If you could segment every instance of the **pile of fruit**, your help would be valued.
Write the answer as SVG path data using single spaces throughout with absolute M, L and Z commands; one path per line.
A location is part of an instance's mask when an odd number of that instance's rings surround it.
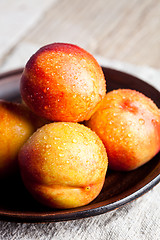
M 119 89 L 106 93 L 106 83 L 103 72 L 101 68 L 93 56 L 83 49 L 75 45 L 62 43 L 54 43 L 41 48 L 30 58 L 25 67 L 21 78 L 20 87 L 22 103 L 13 103 L 2 100 L 0 102 L 0 176 L 5 179 L 19 170 L 25 186 L 34 198 L 41 203 L 53 208 L 70 208 L 82 206 L 87 204 L 97 197 L 103 186 L 105 179 L 107 168 L 120 171 L 129 171 L 137 168 L 149 161 L 160 151 L 160 111 L 151 99 L 134 90 L 126 89 Z

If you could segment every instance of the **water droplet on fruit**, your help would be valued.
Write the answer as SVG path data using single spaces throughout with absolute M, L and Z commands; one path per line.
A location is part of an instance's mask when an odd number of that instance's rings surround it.
M 45 88 L 44 87 L 43 92 L 46 93 L 49 89 L 49 87 Z
M 59 156 L 62 157 L 65 155 L 61 153 L 60 152 Z
M 60 138 L 59 137 L 55 137 L 54 140 L 59 140 Z
M 129 132 L 128 137 L 131 137 L 131 134 Z
M 93 93 L 91 96 L 91 101 L 93 101 L 95 97 L 95 95 Z
M 47 143 L 46 148 L 51 148 L 51 145 L 48 145 Z
M 86 187 L 85 188 L 86 191 L 90 191 L 90 186 L 88 186 Z
M 160 122 L 158 120 L 152 119 L 151 121 L 153 124 L 154 125 L 158 124 Z
M 142 126 L 145 122 L 145 120 L 143 119 L 139 119 L 139 122 Z
M 75 143 L 78 141 L 75 139 L 73 139 L 72 142 Z

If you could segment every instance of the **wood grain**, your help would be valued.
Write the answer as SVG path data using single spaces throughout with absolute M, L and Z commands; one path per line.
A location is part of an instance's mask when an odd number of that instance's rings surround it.
M 0 28 L 1 32 L 0 45 L 0 68 L 4 63 L 13 53 L 20 44 L 25 46 L 30 44 L 40 46 L 53 42 L 71 42 L 79 45 L 95 55 L 100 55 L 108 59 L 114 60 L 114 59 L 138 65 L 146 65 L 160 69 L 160 0 L 134 0 L 130 1 L 126 0 L 101 0 L 97 1 L 89 0 L 41 0 L 29 1 L 21 0 L 1 0 L 0 5 Z
M 1 31 L 0 40 L 0 63 L 4 61 L 6 54 L 10 55 L 15 46 L 18 44 L 23 36 L 26 36 L 26 33 L 34 26 L 35 26 L 42 17 L 44 12 L 56 1 L 54 0 L 33 0 L 35 1 L 30 0 L 24 1 L 26 0 L 14 0 L 16 1 L 8 0 L 1 0 L 0 3 L 0 33 Z
M 130 1 L 124 0 L 119 1 L 115 0 L 97 1 L 87 0 L 67 1 L 63 0 L 57 2 L 46 14 L 44 19 L 41 20 L 36 28 L 32 30 L 24 40 L 41 44 L 42 45 L 52 42 L 57 41 L 73 42 L 85 48 L 92 53 L 100 55 L 104 57 L 142 65 L 149 65 L 156 68 L 160 68 L 160 0 L 147 0 L 143 1 L 137 0 Z

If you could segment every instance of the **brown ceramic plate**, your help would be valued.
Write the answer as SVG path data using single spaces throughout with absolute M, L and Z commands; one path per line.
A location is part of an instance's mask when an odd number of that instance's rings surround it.
M 160 180 L 160 152 L 149 162 L 136 170 L 129 172 L 117 172 L 108 170 L 104 186 L 98 197 L 91 203 L 83 207 L 66 210 L 62 210 L 50 209 L 41 205 L 33 200 L 33 199 L 25 189 L 21 181 L 20 177 L 7 182 L 1 182 L 0 213 L 0 219 L 2 220 L 22 222 L 40 222 L 59 221 L 77 219 L 97 215 L 110 211 L 123 205 L 135 199 L 145 193 L 156 185 Z M 160 92 L 148 84 L 137 78 L 128 74 L 111 69 L 103 68 L 104 73 L 107 81 L 107 90 L 110 91 L 119 88 L 128 88 L 137 90 L 143 93 L 154 101 L 160 109 Z M 20 100 L 19 85 L 22 69 L 20 69 L 9 72 L 0 75 L 0 98 L 15 101 Z

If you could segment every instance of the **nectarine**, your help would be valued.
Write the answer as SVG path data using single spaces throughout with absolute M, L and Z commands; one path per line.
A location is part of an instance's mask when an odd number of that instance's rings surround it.
M 24 143 L 29 137 L 37 128 L 38 127 L 42 126 L 36 116 L 31 112 L 24 106 L 21 104 L 17 103 L 13 103 L 2 100 L 0 100 L 0 178 L 3 177 L 8 177 L 15 172 L 18 166 L 18 159 L 17 161 L 18 152 L 21 147 Z
M 55 43 L 48 45 L 41 48 L 30 58 L 26 65 L 21 78 L 21 94 L 24 101 L 34 113 L 51 121 L 61 121 L 80 122 L 89 119 L 92 114 L 96 109 L 98 105 L 105 95 L 106 89 L 104 76 L 101 68 L 93 56 L 83 49 L 75 45 L 62 43 Z
M 91 118 L 86 124 L 93 130 L 94 130 L 103 142 L 105 146 L 108 155 L 109 167 L 115 170 L 123 170 L 125 171 L 135 169 L 145 163 L 151 159 L 159 152 L 160 148 L 160 111 L 150 98 L 149 98 L 135 90 L 124 89 L 120 89 L 107 93 L 100 106 L 98 110 L 93 114 Z
M 105 178 L 107 167 L 107 156 L 105 148 L 102 142 L 97 135 L 88 128 L 83 125 L 76 123 L 57 122 L 53 123 L 47 124 L 35 132 L 22 147 L 19 154 L 19 161 L 21 174 L 24 184 L 33 197 L 43 204 L 55 208 L 72 208 L 82 206 L 87 204 L 93 200 L 98 195 L 102 188 Z

